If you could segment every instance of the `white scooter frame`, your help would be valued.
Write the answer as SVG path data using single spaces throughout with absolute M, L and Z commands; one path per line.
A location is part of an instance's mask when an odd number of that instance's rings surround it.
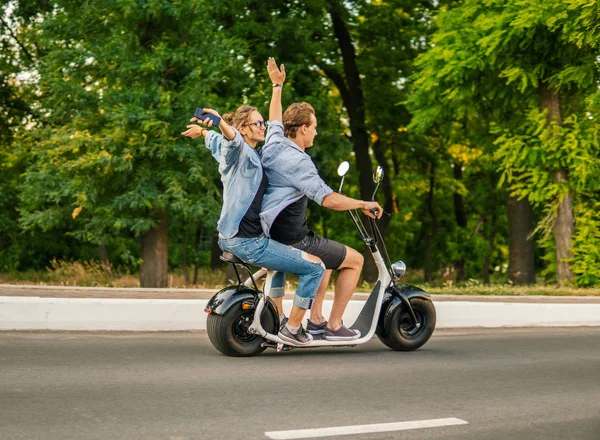
M 259 301 L 254 314 L 254 320 L 248 329 L 249 333 L 257 334 L 267 340 L 277 344 L 278 352 L 286 346 L 292 346 L 296 348 L 305 348 L 327 346 L 353 346 L 363 344 L 367 342 L 374 336 L 381 308 L 384 293 L 391 281 L 391 279 L 381 254 L 378 251 L 372 254 L 378 269 L 378 281 L 373 291 L 368 298 L 355 322 L 349 328 L 360 331 L 361 336 L 359 339 L 344 341 L 331 341 L 323 339 L 313 339 L 313 341 L 305 345 L 295 345 L 283 340 L 276 335 L 267 332 L 262 328 L 260 317 L 264 309 L 268 292 L 268 288 L 264 293 L 260 294 Z M 270 275 L 267 275 L 267 286 L 274 271 L 269 271 Z M 262 270 L 255 275 L 261 276 Z
M 364 305 L 359 315 L 350 328 L 359 331 L 361 335 L 359 339 L 343 341 L 333 341 L 315 338 L 309 344 L 301 345 L 294 345 L 281 339 L 277 335 L 266 332 L 262 326 L 260 318 L 265 305 L 271 278 L 275 272 L 269 271 L 265 285 L 265 291 L 260 295 L 253 322 L 248 329 L 249 333 L 257 334 L 267 340 L 277 344 L 278 352 L 285 346 L 293 346 L 299 348 L 305 348 L 327 346 L 353 346 L 366 343 L 373 337 L 375 333 L 385 291 L 391 281 L 390 273 L 376 244 L 368 235 L 357 213 L 349 211 L 350 215 L 362 238 L 371 250 L 378 272 L 378 280 L 373 291 Z M 345 175 L 349 169 L 349 162 L 343 162 L 338 169 L 338 173 L 342 178 L 339 191 L 341 193 Z M 383 169 L 379 166 L 375 176 L 376 187 L 373 199 L 383 175 Z M 254 275 L 263 276 L 266 270 L 262 269 Z

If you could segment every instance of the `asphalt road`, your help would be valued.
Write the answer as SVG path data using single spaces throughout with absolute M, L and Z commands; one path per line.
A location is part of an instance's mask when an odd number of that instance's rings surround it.
M 298 350 L 278 354 L 271 350 L 256 358 L 228 358 L 215 351 L 204 332 L 180 333 L 52 333 L 0 332 L 0 440 L 162 439 L 167 440 L 200 439 L 266 439 L 265 432 L 449 418 L 457 418 L 469 424 L 425 429 L 329 437 L 333 439 L 441 439 L 448 440 L 537 439 L 600 440 L 600 327 L 491 330 L 438 330 L 428 344 L 414 353 L 393 352 L 375 340 L 359 348 Z

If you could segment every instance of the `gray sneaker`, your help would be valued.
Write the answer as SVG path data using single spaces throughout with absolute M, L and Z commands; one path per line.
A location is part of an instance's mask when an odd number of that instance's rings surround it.
M 327 325 L 327 321 L 323 321 L 319 324 L 314 323 L 308 319 L 307 324 L 306 330 L 312 335 L 318 335 L 323 334 L 325 329 Z
M 301 326 L 296 334 L 293 334 L 286 325 L 279 330 L 278 336 L 283 340 L 291 345 L 298 346 L 302 346 L 310 344 L 313 341 L 313 337 L 305 331 L 303 327 Z
M 343 325 L 339 329 L 333 330 L 327 327 L 324 330 L 324 336 L 326 340 L 335 341 L 347 341 L 359 339 L 361 335 L 360 331 L 352 329 L 349 329 Z

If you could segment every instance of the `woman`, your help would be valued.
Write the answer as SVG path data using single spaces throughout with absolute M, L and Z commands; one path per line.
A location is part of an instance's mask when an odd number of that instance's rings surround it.
M 217 226 L 219 233 L 219 244 L 222 249 L 232 253 L 247 263 L 279 271 L 293 273 L 300 276 L 292 310 L 286 324 L 280 328 L 279 337 L 289 343 L 295 345 L 306 345 L 312 341 L 312 336 L 305 332 L 301 324 L 305 313 L 312 303 L 325 270 L 321 260 L 311 255 L 269 239 L 263 233 L 259 215 L 263 197 L 268 185 L 256 147 L 259 141 L 264 141 L 266 125 L 260 113 L 253 107 L 245 105 L 240 107 L 233 113 L 224 115 L 219 124 L 221 134 L 196 125 L 189 125 L 183 135 L 193 138 L 205 136 L 205 144 L 219 164 L 219 170 L 223 184 L 223 206 Z M 281 101 L 281 89 L 285 80 L 285 70 L 282 65 L 280 71 L 270 57 L 268 71 L 273 84 L 273 92 L 272 103 Z M 190 122 L 198 121 L 209 127 L 213 126 L 211 120 L 201 121 L 195 117 Z M 210 113 L 220 117 L 219 113 L 212 109 L 204 109 L 204 113 Z M 278 303 L 280 316 L 283 311 Z

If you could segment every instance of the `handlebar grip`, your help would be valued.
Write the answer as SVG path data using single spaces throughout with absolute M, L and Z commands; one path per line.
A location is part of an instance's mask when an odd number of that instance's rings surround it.
M 374 208 L 369 211 L 375 215 L 377 215 L 377 214 L 379 210 L 375 208 Z M 384 216 L 385 215 L 390 216 L 393 214 L 383 211 Z

